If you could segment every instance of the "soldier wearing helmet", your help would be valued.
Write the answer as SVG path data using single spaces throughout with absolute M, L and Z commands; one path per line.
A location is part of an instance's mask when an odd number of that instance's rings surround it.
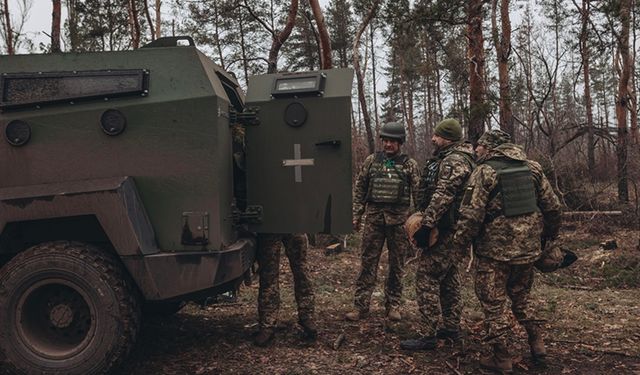
M 386 239 L 389 259 L 389 269 L 385 287 L 385 305 L 387 319 L 394 321 L 401 320 L 400 308 L 405 257 L 410 248 L 403 225 L 408 216 L 411 200 L 415 201 L 419 177 L 419 170 L 416 161 L 401 153 L 400 148 L 405 139 L 405 132 L 403 124 L 396 122 L 390 122 L 383 125 L 380 132 L 383 150 L 368 156 L 365 160 L 356 180 L 354 190 L 353 213 L 353 228 L 358 231 L 364 216 L 364 225 L 361 249 L 362 253 L 360 274 L 357 279 L 354 304 L 356 308 L 345 315 L 346 320 L 357 321 L 368 316 L 371 297 L 377 276 L 377 268 Z
M 454 242 L 459 246 L 467 244 L 473 239 L 476 259 L 475 282 L 475 291 L 484 311 L 486 334 L 485 341 L 492 346 L 492 354 L 480 360 L 480 365 L 485 368 L 501 372 L 512 372 L 513 344 L 512 321 L 507 311 L 507 299 L 511 299 L 511 310 L 516 318 L 526 329 L 532 357 L 537 362 L 543 362 L 546 355 L 540 322 L 536 317 L 529 296 L 533 282 L 534 264 L 541 254 L 541 242 L 556 238 L 559 229 L 561 205 L 539 163 L 528 159 L 521 146 L 510 143 L 510 135 L 500 130 L 489 130 L 480 137 L 476 149 L 479 165 L 470 176 L 461 205 Z
M 411 234 L 416 244 L 425 247 L 420 255 L 416 277 L 416 296 L 420 313 L 422 318 L 421 336 L 415 339 L 403 340 L 400 344 L 401 348 L 407 350 L 428 350 L 436 348 L 438 339 L 458 340 L 462 308 L 461 289 L 461 277 L 458 266 L 464 256 L 463 248 L 453 246 L 452 240 L 457 212 L 464 189 L 464 185 L 475 166 L 472 144 L 462 141 L 462 127 L 456 119 L 444 119 L 435 127 L 432 142 L 435 147 L 432 159 L 427 160 L 421 179 L 417 207 L 419 214 L 411 217 L 422 215 L 420 233 L 432 242 L 420 244 L 419 239 Z M 437 329 L 441 319 L 441 329 Z

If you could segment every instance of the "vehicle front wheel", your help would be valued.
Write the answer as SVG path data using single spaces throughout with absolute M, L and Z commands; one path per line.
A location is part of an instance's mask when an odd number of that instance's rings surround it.
M 15 257 L 0 270 L 0 359 L 11 373 L 42 374 L 99 374 L 107 372 L 122 361 L 129 352 L 135 341 L 140 323 L 140 304 L 136 288 L 116 256 L 87 244 L 68 242 L 51 242 L 34 246 Z

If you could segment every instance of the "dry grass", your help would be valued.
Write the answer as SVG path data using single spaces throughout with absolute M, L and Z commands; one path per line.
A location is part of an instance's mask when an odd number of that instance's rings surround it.
M 317 343 L 309 344 L 301 340 L 296 324 L 295 304 L 291 287 L 291 275 L 286 260 L 282 265 L 280 330 L 271 348 L 256 348 L 251 343 L 251 335 L 255 330 L 257 285 L 243 288 L 236 304 L 202 307 L 192 304 L 171 319 L 150 321 L 145 324 L 139 344 L 122 373 L 131 374 L 399 374 L 422 373 L 445 374 L 478 374 L 477 361 L 483 350 L 480 338 L 482 334 L 482 315 L 472 289 L 471 275 L 465 273 L 463 325 L 466 337 L 461 345 L 445 343 L 435 352 L 411 353 L 401 351 L 398 345 L 400 340 L 414 335 L 419 323 L 414 288 L 415 263 L 409 266 L 405 280 L 404 322 L 394 325 L 385 324 L 381 279 L 375 292 L 371 318 L 362 324 L 342 321 L 343 314 L 352 306 L 353 283 L 358 271 L 359 258 L 355 250 L 327 257 L 321 249 L 314 249 L 308 254 L 316 289 L 317 313 L 321 334 Z M 556 273 L 538 276 L 532 297 L 542 317 L 547 319 L 547 344 L 550 356 L 548 369 L 534 368 L 528 356 L 524 331 L 517 329 L 524 359 L 516 367 L 516 373 L 557 374 L 613 373 L 620 374 L 636 374 L 640 372 L 640 293 L 637 270 L 623 277 L 619 264 L 637 264 L 640 254 L 633 245 L 640 234 L 636 231 L 612 231 L 609 237 L 617 238 L 620 249 L 608 252 L 598 251 L 597 244 L 603 240 L 578 229 L 564 236 L 581 258 L 574 266 Z M 387 263 L 382 259 L 378 277 L 384 278 Z M 341 335 L 346 339 L 336 351 L 332 347 Z

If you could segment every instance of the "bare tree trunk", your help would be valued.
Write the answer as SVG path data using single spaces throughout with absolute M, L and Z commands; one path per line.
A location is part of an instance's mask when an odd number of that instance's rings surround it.
M 636 85 L 635 63 L 636 59 L 636 27 L 632 26 L 633 34 L 633 46 L 629 64 L 631 68 L 629 88 L 630 103 L 629 107 L 630 111 L 630 123 L 631 139 L 633 144 L 637 146 L 640 141 L 640 138 L 638 124 L 638 107 Z M 632 14 L 631 25 L 636 25 L 636 0 L 631 0 L 631 10 Z
M 285 26 L 280 33 L 272 32 L 272 43 L 268 57 L 268 73 L 275 73 L 278 71 L 277 66 L 277 61 L 279 52 L 283 45 L 290 35 L 294 26 L 299 4 L 298 0 L 292 0 L 289 10 Z
M 128 0 L 127 4 L 128 8 L 129 16 L 129 22 L 131 29 L 131 34 L 132 48 L 135 49 L 139 48 L 140 37 L 141 35 L 140 26 L 138 18 L 138 11 L 137 7 L 136 0 Z
M 8 3 L 8 0 L 4 0 L 4 15 L 5 19 L 4 22 L 5 32 L 5 36 L 6 40 L 5 41 L 8 55 L 12 55 L 15 53 L 13 43 L 13 35 L 11 26 L 11 22 Z
M 60 46 L 60 38 L 61 16 L 61 0 L 52 0 L 52 19 L 51 42 L 51 52 L 56 53 L 61 51 Z
M 631 0 L 620 0 L 620 16 L 621 30 L 618 42 L 618 47 L 621 60 L 621 72 L 618 84 L 618 90 L 616 102 L 617 136 L 618 134 L 617 145 L 618 189 L 618 200 L 621 202 L 629 202 L 628 181 L 628 164 L 627 155 L 628 139 L 627 116 L 629 96 L 628 88 L 631 71 L 631 62 L 629 46 L 630 8 Z
M 399 66 L 400 75 L 399 80 L 400 92 L 402 103 L 402 109 L 404 114 L 407 127 L 407 134 L 408 154 L 412 156 L 415 154 L 415 144 L 416 146 L 415 137 L 414 121 L 413 110 L 413 94 L 409 84 L 408 85 L 406 78 L 402 74 L 405 70 L 405 65 L 404 58 L 401 54 L 399 57 Z
M 580 10 L 582 21 L 581 31 L 579 43 L 582 61 L 583 71 L 584 89 L 587 123 L 587 165 L 591 181 L 595 180 L 595 143 L 592 100 L 590 86 L 590 57 L 589 34 L 590 2 L 587 0 L 582 0 L 581 8 L 574 0 L 574 5 Z
M 368 14 L 362 22 L 354 40 L 353 47 L 353 64 L 356 75 L 358 95 L 358 98 L 362 113 L 365 129 L 367 136 L 368 149 L 369 153 L 373 153 L 375 150 L 375 144 L 371 127 L 371 121 L 367 107 L 365 96 L 363 71 L 360 66 L 359 47 L 361 36 L 376 13 L 381 0 L 375 0 L 371 7 Z
M 150 14 L 148 0 L 143 0 L 144 9 L 146 18 L 149 25 L 151 37 L 151 40 L 155 40 L 156 38 L 154 25 Z
M 332 69 L 331 50 L 331 42 L 328 30 L 324 16 L 318 0 L 309 0 L 310 7 L 311 7 L 318 30 L 320 42 L 320 51 L 321 69 Z
M 500 8 L 502 35 L 499 33 L 496 20 L 496 16 L 498 4 L 498 0 L 493 0 L 492 5 L 492 34 L 498 62 L 499 84 L 499 94 L 500 92 L 499 104 L 500 128 L 511 135 L 513 140 L 517 143 L 511 104 L 511 97 L 509 79 L 509 68 L 508 64 L 511 51 L 511 27 L 509 15 L 509 0 L 501 0 Z
M 161 29 L 161 9 L 162 1 L 160 0 L 156 0 L 155 3 L 156 4 L 155 9 L 156 20 L 155 24 L 156 30 L 156 38 L 160 38 L 162 36 Z
M 375 123 L 375 132 L 377 138 L 379 131 L 380 125 L 380 121 L 378 113 L 377 91 L 376 64 L 376 60 L 374 42 L 374 28 L 372 23 L 369 27 L 370 31 L 370 41 L 372 68 L 372 74 L 373 96 L 374 117 Z
M 239 21 L 240 41 L 242 60 L 243 69 L 246 87 L 248 87 L 249 82 L 248 81 L 249 72 L 248 69 L 248 61 L 249 61 L 246 50 L 246 45 L 244 25 L 244 19 L 241 13 L 238 17 Z
M 484 130 L 484 125 L 487 109 L 484 101 L 485 95 L 485 88 L 484 69 L 485 61 L 483 45 L 482 17 L 482 12 L 483 0 L 469 0 L 468 5 L 467 35 L 468 41 L 469 77 L 469 96 L 470 100 L 469 129 L 469 138 L 474 144 Z
M 70 50 L 75 53 L 78 49 L 78 27 L 77 23 L 76 2 L 78 0 L 66 0 L 67 16 L 68 28 L 69 32 Z
M 217 50 L 219 62 L 222 69 L 226 71 L 226 66 L 225 62 L 224 55 L 222 48 L 222 43 L 221 43 L 219 23 L 218 21 L 220 17 L 220 13 L 218 7 L 218 3 L 217 1 L 213 3 L 213 21 L 215 33 L 214 35 L 215 45 L 215 49 Z

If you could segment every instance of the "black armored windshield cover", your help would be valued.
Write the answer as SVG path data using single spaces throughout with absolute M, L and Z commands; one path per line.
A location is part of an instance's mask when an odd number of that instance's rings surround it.
M 81 71 L 57 72 L 4 73 L 0 77 L 0 110 L 19 108 L 32 107 L 48 104 L 93 99 L 112 98 L 124 96 L 139 95 L 144 96 L 148 94 L 149 72 L 144 69 Z

